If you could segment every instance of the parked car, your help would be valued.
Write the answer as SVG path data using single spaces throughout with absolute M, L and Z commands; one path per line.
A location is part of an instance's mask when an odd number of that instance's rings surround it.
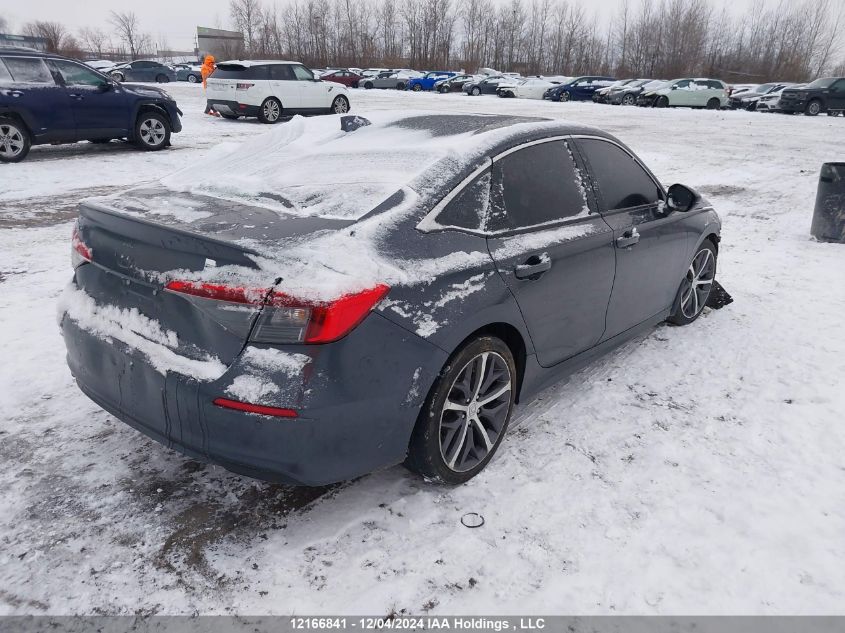
M 164 91 L 155 87 L 116 84 L 113 80 L 76 60 L 26 49 L 0 47 L 0 162 L 19 162 L 25 158 L 32 145 L 66 143 L 88 140 L 96 144 L 123 137 L 143 150 L 158 150 L 169 146 L 171 134 L 181 132 L 180 112 L 174 99 Z
M 625 79 L 616 81 L 608 86 L 595 91 L 592 96 L 592 101 L 596 103 L 607 103 L 607 96 L 611 90 L 620 88 L 636 80 L 634 79 Z
M 197 63 L 188 64 L 187 62 L 173 65 L 176 75 L 176 80 L 181 81 L 186 81 L 190 83 L 200 83 L 202 79 L 201 71 L 202 65 Z
M 609 92 L 606 98 L 606 102 L 613 105 L 623 105 L 628 106 L 636 104 L 638 96 L 646 91 L 650 92 L 658 89 L 666 83 L 664 80 L 637 79 Z
M 654 91 L 654 107 L 698 107 L 710 109 L 719 109 L 727 106 L 728 98 L 725 84 L 719 80 L 703 78 L 684 78 L 671 81 L 664 87 Z
M 527 78 L 518 80 L 515 83 L 507 82 L 500 83 L 496 93 L 501 97 L 512 97 L 542 100 L 546 91 L 558 84 L 541 78 Z
M 277 61 L 236 60 L 220 63 L 207 81 L 207 105 L 225 118 L 256 117 L 263 123 L 275 124 L 284 116 L 295 114 L 334 113 L 339 114 L 349 112 L 350 104 L 347 88 L 340 84 L 315 78 L 309 69 L 299 62 Z
M 430 480 L 458 485 L 486 467 L 504 439 L 515 402 L 527 402 L 543 388 L 665 320 L 682 326 L 694 322 L 704 309 L 715 282 L 720 223 L 714 209 L 689 188 L 674 184 L 667 191 L 625 144 L 601 130 L 563 122 L 516 116 L 380 113 L 358 129 L 328 138 L 324 121 L 302 120 L 298 137 L 282 148 L 263 138 L 150 187 L 81 205 L 73 237 L 74 278 L 60 300 L 59 314 L 70 370 L 82 391 L 111 414 L 170 448 L 250 476 L 318 486 L 400 463 Z M 328 186 L 365 156 L 373 177 L 387 169 L 391 177 L 379 186 L 357 169 L 341 188 Z M 200 206 L 206 213 L 165 215 L 167 209 Z M 415 143 L 396 144 L 397 130 L 415 134 Z M 186 178 L 204 194 L 177 193 Z M 257 180 L 273 194 L 256 194 Z
M 350 70 L 333 70 L 322 74 L 320 78 L 324 81 L 332 81 L 353 88 L 357 88 L 361 79 L 364 77 Z
M 411 77 L 407 73 L 388 71 L 379 73 L 376 77 L 365 77 L 359 82 L 359 86 L 368 89 L 391 89 L 404 90 Z
M 116 62 L 109 60 L 85 60 L 84 63 L 89 66 L 100 72 L 107 73 L 107 71 L 115 66 Z
M 458 92 L 462 91 L 464 85 L 468 82 L 479 80 L 482 77 L 475 75 L 462 74 L 436 82 L 434 90 L 444 94 L 450 92 Z
M 109 70 L 109 74 L 114 80 L 119 82 L 130 81 L 153 82 L 164 83 L 172 81 L 176 81 L 177 77 L 174 69 L 159 62 L 150 60 L 138 60 L 127 63 L 117 65 Z
M 385 68 L 369 68 L 361 71 L 361 77 L 375 77 L 384 72 L 388 72 L 390 73 L 397 72 L 396 70 Z
M 835 116 L 845 111 L 845 77 L 829 77 L 818 79 L 801 88 L 788 88 L 783 90 L 778 105 L 780 111 L 788 113 L 802 112 L 810 116 L 815 116 L 823 112 Z
M 772 91 L 767 94 L 760 97 L 756 105 L 756 111 L 767 112 L 776 112 L 780 111 L 779 106 L 779 102 L 784 89 L 795 89 L 803 87 L 806 84 L 789 84 L 777 90 Z
M 737 93 L 731 93 L 729 100 L 730 109 L 741 109 L 754 110 L 760 97 L 774 92 L 778 92 L 790 84 L 783 82 L 773 82 L 760 85 L 754 89 Z
M 464 83 L 462 90 L 466 95 L 477 96 L 487 94 L 495 94 L 499 84 L 504 81 L 512 82 L 512 78 L 503 76 L 485 76 L 487 77 Z
M 736 94 L 744 93 L 753 91 L 758 88 L 759 84 L 732 84 L 727 87 L 728 95 L 732 96 Z
M 456 76 L 458 73 L 446 71 L 433 71 L 427 73 L 421 77 L 417 77 L 409 79 L 406 85 L 406 89 L 414 91 L 428 91 L 433 90 L 437 82 L 446 79 Z
M 591 100 L 593 95 L 596 90 L 609 86 L 617 80 L 613 78 L 602 76 L 585 76 L 575 78 L 569 82 L 551 88 L 545 93 L 544 98 L 557 102 L 562 101 L 566 102 L 573 100 Z

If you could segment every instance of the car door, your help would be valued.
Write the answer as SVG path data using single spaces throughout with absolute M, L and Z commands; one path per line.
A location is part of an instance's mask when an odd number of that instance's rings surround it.
M 612 230 L 592 205 L 567 140 L 558 138 L 532 143 L 497 157 L 493 163 L 488 226 L 488 248 L 499 272 L 518 303 L 541 365 L 548 368 L 597 344 L 604 333 L 606 312 L 612 288 L 615 266 Z
M 64 87 L 59 84 L 43 58 L 11 55 L 4 55 L 2 59 L 11 78 L 11 82 L 1 82 L 0 87 L 8 104 L 8 108 L 22 117 L 37 141 L 55 141 L 74 140 L 76 132 L 71 103 Z
M 274 96 L 281 101 L 283 109 L 288 110 L 298 110 L 302 108 L 302 91 L 290 64 L 273 64 L 269 66 L 270 88 L 270 94 L 266 96 Z
M 845 77 L 832 84 L 829 90 L 828 101 L 827 106 L 829 110 L 841 110 L 845 109 Z
M 301 96 L 301 107 L 304 109 L 322 109 L 327 108 L 331 105 L 328 99 L 328 90 L 331 85 L 316 79 L 310 70 L 299 64 L 294 64 L 291 67 L 296 78 Z
M 67 60 L 54 59 L 49 62 L 62 79 L 72 107 L 77 140 L 122 137 L 128 135 L 131 123 L 125 92 L 104 77 L 79 63 Z
M 616 273 L 608 309 L 604 340 L 621 333 L 669 309 L 675 299 L 686 265 L 688 233 L 681 213 L 669 213 L 665 203 L 665 192 L 656 180 L 628 150 L 610 140 L 596 137 L 577 137 L 575 141 L 580 155 L 584 159 L 602 216 L 612 228 L 616 263 Z
M 718 91 L 712 86 L 710 81 L 703 79 L 699 79 L 691 82 L 690 91 L 691 102 L 690 105 L 697 107 L 705 107 L 708 101 L 714 97 L 718 98 L 719 96 Z

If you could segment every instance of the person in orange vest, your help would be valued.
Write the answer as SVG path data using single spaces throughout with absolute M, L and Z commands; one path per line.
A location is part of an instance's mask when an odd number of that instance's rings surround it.
M 208 104 L 207 97 L 207 78 L 214 72 L 215 66 L 215 58 L 211 55 L 207 55 L 204 59 L 201 69 L 201 73 L 203 88 L 207 103 L 206 105 L 205 114 L 209 114 L 214 116 L 218 116 L 218 113 L 213 110 Z

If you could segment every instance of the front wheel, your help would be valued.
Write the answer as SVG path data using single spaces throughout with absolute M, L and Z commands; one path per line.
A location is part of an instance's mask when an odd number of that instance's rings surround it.
M 162 149 L 168 145 L 171 133 L 170 124 L 165 116 L 155 112 L 147 112 L 141 114 L 136 122 L 134 139 L 136 146 L 143 150 L 150 151 L 154 151 Z
M 120 83 L 124 82 L 125 81 L 125 77 L 122 73 L 118 72 L 114 72 L 110 74 L 110 77 L 114 80 Z
M 160 74 L 156 76 L 156 82 L 159 83 L 168 83 L 170 80 L 168 76 L 163 74 Z
M 665 108 L 669 106 L 669 102 L 668 97 L 664 96 L 662 96 L 657 99 L 656 106 L 659 108 Z
M 672 315 L 667 320 L 671 323 L 677 325 L 686 325 L 696 320 L 703 310 L 711 294 L 715 280 L 717 257 L 715 246 L 707 239 L 699 248 L 690 265 L 678 291 Z
M 422 88 L 421 84 L 417 84 L 419 83 L 415 84 L 414 85 L 412 88 L 413 91 L 418 92 L 422 90 Z
M 265 124 L 274 124 L 278 122 L 281 116 L 282 107 L 279 101 L 272 97 L 265 100 L 262 104 L 259 110 L 258 119 Z
M 22 161 L 27 155 L 31 146 L 31 140 L 28 132 L 21 124 L 14 120 L 0 118 L 0 162 L 12 163 Z
M 571 95 L 567 92 L 565 91 L 560 94 L 560 101 L 565 102 L 566 102 L 570 101 L 571 97 Z
M 629 106 L 634 105 L 636 100 L 635 96 L 632 94 L 627 94 L 623 97 L 622 101 L 622 105 Z
M 368 90 L 374 88 L 373 83 L 368 81 L 364 83 L 364 88 Z
M 476 87 L 475 87 L 473 88 L 472 88 L 471 92 L 473 96 L 478 96 L 482 93 L 481 92 L 480 88 Z
M 809 116 L 815 116 L 819 114 L 822 109 L 821 102 L 818 100 L 813 100 L 808 103 L 805 110 L 805 114 Z
M 512 352 L 498 337 L 482 336 L 471 341 L 455 352 L 441 372 L 426 400 L 412 434 L 405 466 L 411 470 L 429 479 L 452 485 L 464 483 L 480 472 L 493 457 L 506 432 L 514 404 L 516 387 L 516 370 Z
M 332 101 L 331 111 L 336 114 L 343 114 L 348 112 L 350 108 L 349 102 L 345 96 L 339 95 Z

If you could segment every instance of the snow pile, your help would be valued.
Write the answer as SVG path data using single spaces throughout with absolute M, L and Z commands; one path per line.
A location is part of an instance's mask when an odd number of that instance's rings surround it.
M 159 323 L 143 315 L 136 309 L 124 309 L 110 305 L 99 305 L 87 293 L 69 285 L 62 294 L 58 304 L 59 316 L 72 319 L 80 328 L 107 341 L 114 339 L 118 340 L 146 356 L 153 368 L 162 374 L 172 371 L 203 381 L 217 380 L 226 370 L 225 365 L 217 358 L 209 355 L 203 360 L 192 359 L 178 353 L 179 341 L 177 334 L 170 330 L 164 330 Z

